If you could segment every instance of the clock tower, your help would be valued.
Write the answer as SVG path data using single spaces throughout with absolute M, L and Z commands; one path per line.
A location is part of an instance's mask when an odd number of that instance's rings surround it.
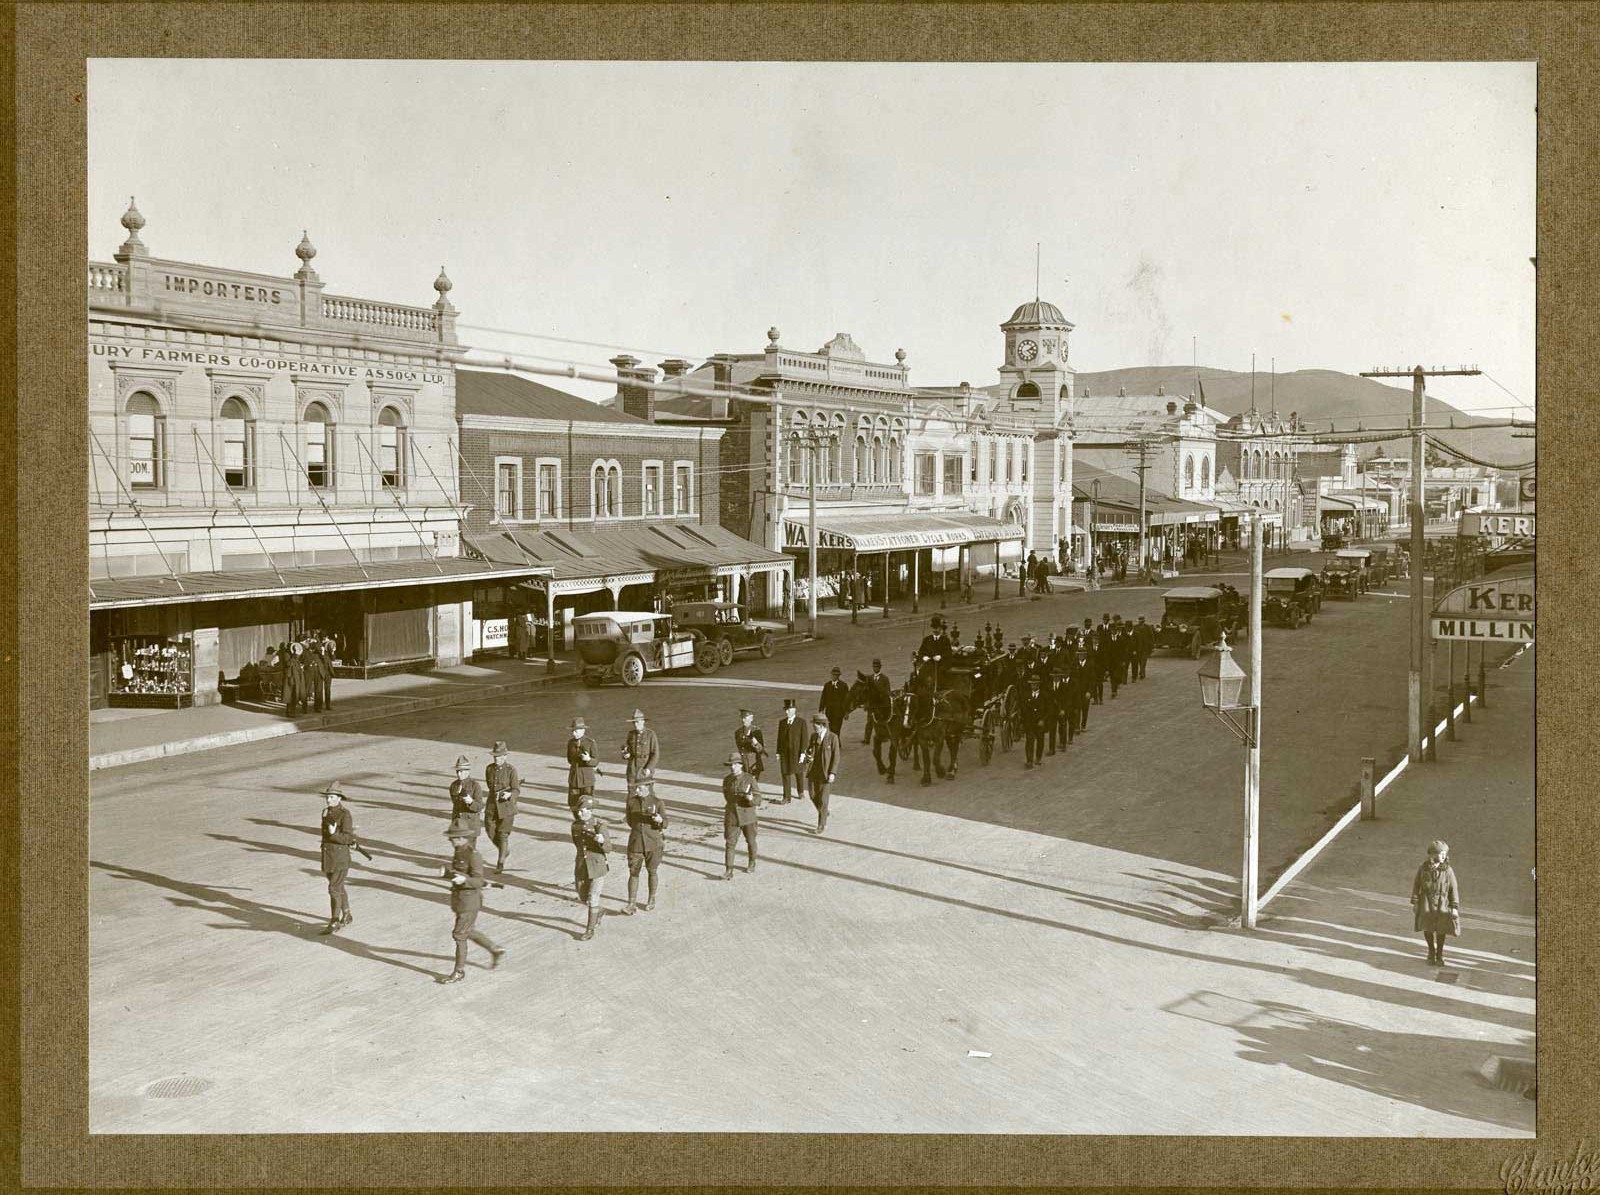
M 1036 299 L 1020 306 L 1001 327 L 1005 337 L 1005 360 L 999 371 L 1002 382 L 995 389 L 996 395 L 1017 408 L 1051 413 L 1055 420 L 1070 412 L 1074 388 L 1073 369 L 1069 363 L 1068 340 L 1073 326 L 1054 304 Z

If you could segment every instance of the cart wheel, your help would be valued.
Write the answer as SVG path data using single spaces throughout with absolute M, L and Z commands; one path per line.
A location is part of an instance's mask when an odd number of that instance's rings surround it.
M 986 734 L 980 738 L 978 746 L 978 755 L 980 766 L 987 766 L 991 761 L 993 753 L 993 738 Z
M 1002 752 L 1009 752 L 1013 745 L 1009 719 L 1002 717 L 999 721 L 999 744 Z
M 735 656 L 735 649 L 730 639 L 724 637 L 717 642 L 718 663 L 723 667 L 731 666 L 734 662 Z
M 760 638 L 759 647 L 761 657 L 765 659 L 771 658 L 775 651 L 775 644 L 774 639 L 771 633 L 766 633 Z
M 634 687 L 640 684 L 645 677 L 646 671 L 642 658 L 635 654 L 629 654 L 622 662 L 620 669 L 621 680 L 625 686 Z
M 716 672 L 719 662 L 719 646 L 705 639 L 696 644 L 694 656 L 694 666 L 697 672 L 702 675 L 710 675 Z

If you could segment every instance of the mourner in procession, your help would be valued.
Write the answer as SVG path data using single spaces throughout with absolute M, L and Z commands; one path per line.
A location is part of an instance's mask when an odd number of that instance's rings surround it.
M 818 821 L 814 833 L 820 834 L 825 831 L 828 818 L 831 789 L 838 771 L 840 739 L 830 728 L 831 719 L 825 714 L 818 714 L 815 720 L 813 732 L 806 751 L 806 760 L 812 802 L 817 811 Z
M 794 699 L 786 697 L 783 701 L 783 712 L 777 728 L 776 745 L 782 781 L 782 804 L 789 804 L 797 791 L 800 798 L 806 797 L 806 778 L 803 760 L 809 738 L 809 727 L 805 719 L 799 717 Z
M 736 752 L 730 754 L 727 761 L 728 773 L 723 779 L 722 786 L 725 805 L 724 815 L 725 871 L 723 879 L 731 881 L 734 874 L 733 865 L 737 843 L 741 833 L 745 841 L 747 854 L 746 873 L 753 873 L 757 860 L 757 836 L 760 796 L 756 781 L 744 770 L 741 756 Z
M 658 887 L 658 870 L 664 851 L 665 830 L 669 822 L 665 803 L 655 794 L 653 782 L 647 779 L 630 786 L 626 804 L 626 814 L 629 836 L 627 847 L 628 878 L 625 914 L 632 915 L 636 909 L 640 869 L 647 873 L 648 893 L 644 911 L 655 910 Z
M 581 716 L 571 719 L 570 736 L 566 748 L 566 757 L 569 765 L 568 780 L 568 806 L 576 817 L 581 797 L 593 795 L 596 775 L 599 771 L 598 759 L 593 742 L 588 738 L 585 719 Z
M 465 978 L 465 964 L 469 942 L 477 944 L 489 953 L 491 970 L 497 966 L 507 951 L 493 943 L 475 924 L 483 906 L 483 891 L 487 882 L 483 873 L 483 861 L 474 848 L 475 833 L 453 826 L 445 832 L 453 848 L 451 861 L 442 871 L 451 884 L 450 904 L 454 919 L 452 934 L 454 946 L 454 966 L 452 972 L 440 981 L 447 984 L 458 982 Z
M 823 686 L 818 705 L 819 715 L 826 715 L 830 724 L 836 732 L 841 733 L 851 705 L 848 685 L 841 679 L 842 670 L 836 667 L 831 670 L 830 680 Z
M 488 793 L 484 811 L 484 830 L 497 851 L 495 873 L 502 873 L 509 858 L 510 845 L 520 798 L 520 780 L 516 768 L 508 762 L 509 751 L 505 741 L 497 741 L 493 744 L 491 761 L 485 772 L 485 783 Z
M 734 748 L 741 756 L 746 771 L 758 781 L 764 770 L 767 750 L 762 732 L 754 723 L 754 711 L 742 707 L 739 711 L 741 723 L 734 733 Z
M 872 671 L 867 680 L 870 697 L 869 710 L 864 731 L 863 744 L 872 743 L 873 725 L 873 712 L 879 712 L 885 716 L 892 705 L 892 685 L 887 675 L 883 672 L 881 659 L 874 658 L 871 665 Z
M 350 863 L 350 849 L 357 841 L 350 810 L 343 805 L 343 790 L 339 782 L 332 782 L 321 792 L 326 804 L 321 817 L 321 869 L 327 880 L 330 903 L 330 920 L 322 933 L 331 934 L 353 922 L 346 887 L 346 879 Z

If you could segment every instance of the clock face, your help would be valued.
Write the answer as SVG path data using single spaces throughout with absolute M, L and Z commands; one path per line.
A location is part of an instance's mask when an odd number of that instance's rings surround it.
M 1025 362 L 1032 361 L 1038 354 L 1038 344 L 1030 339 L 1022 339 L 1017 344 L 1016 351 L 1018 359 Z

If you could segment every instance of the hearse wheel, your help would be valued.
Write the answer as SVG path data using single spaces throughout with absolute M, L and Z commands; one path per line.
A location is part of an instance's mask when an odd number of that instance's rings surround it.
M 635 654 L 628 654 L 621 663 L 620 674 L 623 685 L 634 687 L 639 685 L 647 674 L 642 658 Z

